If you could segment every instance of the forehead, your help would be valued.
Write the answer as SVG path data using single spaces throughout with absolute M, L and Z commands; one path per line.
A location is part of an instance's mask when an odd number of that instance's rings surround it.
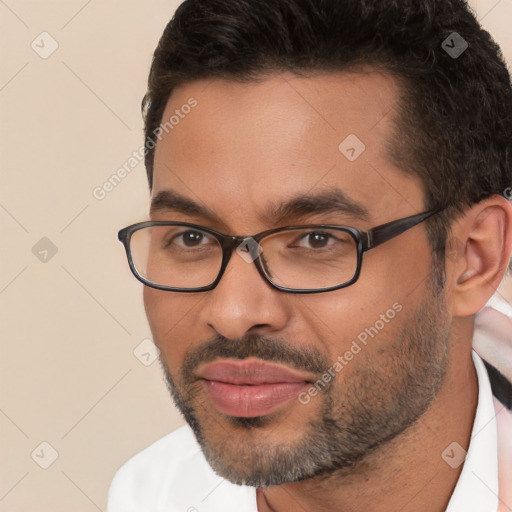
M 173 119 L 172 128 L 165 132 L 157 145 L 155 154 L 153 195 L 167 188 L 175 190 L 215 211 L 220 217 L 232 215 L 235 210 L 238 216 L 251 218 L 268 203 L 277 203 L 291 197 L 319 189 L 338 188 L 355 200 L 365 203 L 372 210 L 385 209 L 404 202 L 419 206 L 422 196 L 419 182 L 394 167 L 387 154 L 386 143 L 390 136 L 400 96 L 400 86 L 388 75 L 369 70 L 359 73 L 332 73 L 305 77 L 284 73 L 263 77 L 260 81 L 243 83 L 224 80 L 205 80 L 188 83 L 176 89 L 170 98 L 161 122 Z

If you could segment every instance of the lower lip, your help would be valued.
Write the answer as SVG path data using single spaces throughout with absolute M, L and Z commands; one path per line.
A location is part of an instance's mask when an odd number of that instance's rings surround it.
M 275 383 L 255 385 L 237 385 L 214 381 L 205 380 L 204 382 L 209 398 L 217 410 L 226 415 L 241 417 L 254 417 L 266 415 L 272 412 L 280 406 L 293 399 L 297 399 L 300 392 L 307 386 L 307 382 Z

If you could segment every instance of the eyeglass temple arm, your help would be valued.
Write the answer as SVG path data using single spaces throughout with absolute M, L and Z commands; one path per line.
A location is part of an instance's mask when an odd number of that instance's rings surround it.
M 366 251 L 375 247 L 395 237 L 417 225 L 434 215 L 442 211 L 442 207 L 441 209 L 431 210 L 426 212 L 383 224 L 364 233 L 368 236 L 362 240 L 363 244 L 363 250 Z

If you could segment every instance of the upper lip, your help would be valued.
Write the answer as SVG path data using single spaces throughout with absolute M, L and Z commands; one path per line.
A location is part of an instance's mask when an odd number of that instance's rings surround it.
M 224 359 L 213 362 L 201 367 L 198 373 L 199 377 L 206 380 L 216 381 L 236 385 L 254 385 L 284 383 L 291 383 L 308 382 L 312 381 L 311 375 L 284 366 L 255 359 L 249 360 L 228 360 Z

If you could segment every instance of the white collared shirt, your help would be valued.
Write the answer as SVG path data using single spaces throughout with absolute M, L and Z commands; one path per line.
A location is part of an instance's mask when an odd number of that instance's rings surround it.
M 206 461 L 192 431 L 188 426 L 184 426 L 153 444 L 128 461 L 117 473 L 112 483 L 109 495 L 108 512 L 258 512 L 255 488 L 233 484 L 216 475 Z M 446 512 L 496 512 L 498 505 L 498 481 L 497 430 L 490 383 L 484 364 L 478 355 L 473 351 L 473 360 L 478 378 L 478 403 L 469 447 L 462 471 Z
M 473 426 L 470 443 L 462 471 L 449 503 L 446 512 L 496 512 L 498 505 L 498 457 L 496 413 L 493 402 L 490 381 L 484 363 L 474 350 L 472 354 L 478 380 L 478 403 Z
M 206 461 L 190 427 L 185 425 L 151 445 L 131 459 L 116 473 L 110 489 L 108 507 L 108 512 L 257 512 L 255 488 L 235 485 L 216 475 Z

